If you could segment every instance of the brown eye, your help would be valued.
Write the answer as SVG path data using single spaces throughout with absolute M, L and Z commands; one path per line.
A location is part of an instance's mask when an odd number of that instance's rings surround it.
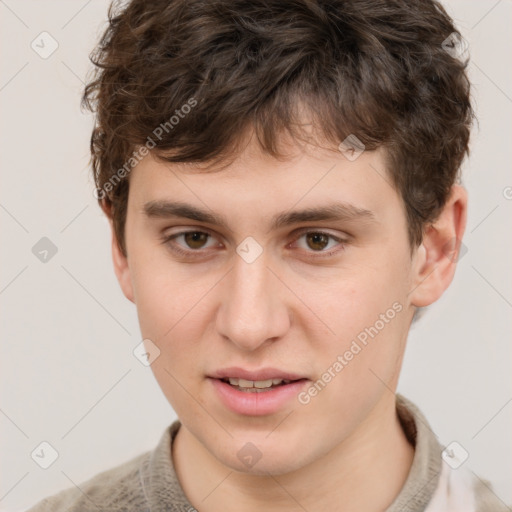
M 201 249 L 208 239 L 209 235 L 203 232 L 191 232 L 183 233 L 184 240 L 189 247 L 193 249 Z
M 168 235 L 164 235 L 162 238 L 162 243 L 166 245 L 169 249 L 180 256 L 191 257 L 203 257 L 207 251 L 219 245 L 215 238 L 210 233 L 202 231 L 194 231 L 190 230 Z
M 331 237 L 325 234 L 321 233 L 316 233 L 312 232 L 307 234 L 306 236 L 308 247 L 316 251 L 320 251 L 324 249 L 328 244 Z
M 295 247 L 298 247 L 307 253 L 309 253 L 309 256 L 318 258 L 334 256 L 339 252 L 344 250 L 349 241 L 348 239 L 338 237 L 326 232 L 309 230 L 311 231 L 302 231 L 298 233 L 298 237 L 294 243 Z

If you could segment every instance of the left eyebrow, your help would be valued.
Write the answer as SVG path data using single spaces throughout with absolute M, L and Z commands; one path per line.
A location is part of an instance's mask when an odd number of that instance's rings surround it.
M 325 221 L 347 221 L 362 220 L 374 223 L 377 219 L 372 211 L 347 203 L 333 203 L 325 206 L 292 211 L 285 211 L 277 214 L 272 218 L 270 229 L 278 229 L 282 227 L 304 222 Z M 152 218 L 158 218 L 179 217 L 220 226 L 229 229 L 227 220 L 222 216 L 186 203 L 162 200 L 148 202 L 144 204 L 143 211 L 146 216 Z
M 358 207 L 354 205 L 346 203 L 334 203 L 325 206 L 281 213 L 274 217 L 272 223 L 272 229 L 277 229 L 283 226 L 304 222 L 319 221 L 342 221 L 365 220 L 371 222 L 377 222 L 375 215 L 372 211 Z

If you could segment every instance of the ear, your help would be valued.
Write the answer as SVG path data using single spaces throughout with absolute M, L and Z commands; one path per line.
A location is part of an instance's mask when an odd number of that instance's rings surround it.
M 114 228 L 112 214 L 110 204 L 109 206 L 104 200 L 102 203 L 102 208 L 109 221 L 111 229 L 111 245 L 113 264 L 115 274 L 125 297 L 132 302 L 135 303 L 130 269 L 127 256 L 124 255 L 119 247 Z
M 412 290 L 410 294 L 411 303 L 418 307 L 427 306 L 438 300 L 450 284 L 454 276 L 457 262 L 466 250 L 462 240 L 466 225 L 467 215 L 467 192 L 461 185 L 453 185 L 448 199 L 437 220 L 427 228 L 421 244 L 415 253 L 413 266 L 414 270 Z

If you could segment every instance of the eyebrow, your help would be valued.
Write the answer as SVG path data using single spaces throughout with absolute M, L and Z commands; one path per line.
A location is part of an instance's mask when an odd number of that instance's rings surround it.
M 276 214 L 271 221 L 271 230 L 303 222 L 320 221 L 346 221 L 361 220 L 371 222 L 378 222 L 373 212 L 347 203 L 333 203 L 324 206 L 291 211 L 286 211 Z M 227 219 L 220 215 L 186 203 L 163 200 L 156 200 L 144 203 L 143 212 L 148 218 L 165 218 L 178 217 L 219 226 L 229 229 Z

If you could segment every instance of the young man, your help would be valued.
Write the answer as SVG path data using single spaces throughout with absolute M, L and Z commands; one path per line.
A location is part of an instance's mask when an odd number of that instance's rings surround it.
M 179 419 L 165 431 L 155 449 L 42 502 L 31 511 L 297 511 L 364 511 L 493 512 L 507 509 L 489 487 L 458 461 L 457 447 L 442 447 L 419 410 L 405 398 L 395 394 L 408 333 L 416 312 L 439 299 L 452 281 L 466 221 L 467 197 L 456 176 L 466 153 L 473 114 L 459 35 L 442 6 L 427 0 L 334 1 L 134 0 L 110 14 L 110 23 L 93 58 L 99 71 L 86 88 L 83 102 L 98 114 L 91 145 L 97 199 L 111 222 L 114 269 L 125 296 L 136 304 L 148 362 Z

